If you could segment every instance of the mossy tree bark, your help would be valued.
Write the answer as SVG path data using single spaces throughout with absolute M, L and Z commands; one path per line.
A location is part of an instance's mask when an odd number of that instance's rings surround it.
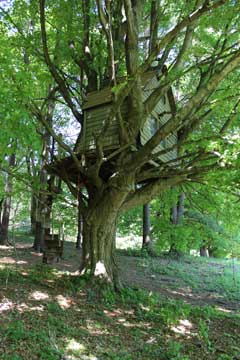
M 121 175 L 120 177 L 111 188 L 100 189 L 92 191 L 88 188 L 90 195 L 89 203 L 83 214 L 83 228 L 82 251 L 82 259 L 80 269 L 81 274 L 87 273 L 94 278 L 100 278 L 114 284 L 115 288 L 120 289 L 121 285 L 118 275 L 118 271 L 115 256 L 116 226 L 121 207 L 129 193 L 129 187 L 125 185 L 129 181 L 133 184 L 133 179 L 126 180 L 127 176 L 122 181 Z
M 84 222 L 83 229 L 82 257 L 82 261 L 80 269 L 81 273 L 89 273 L 91 277 L 95 277 L 104 279 L 118 287 L 119 283 L 117 273 L 117 268 L 114 251 L 115 249 L 116 225 L 116 216 L 109 213 L 107 215 L 105 210 L 101 213 L 94 211 L 88 221 Z M 104 216 L 108 216 L 107 220 Z

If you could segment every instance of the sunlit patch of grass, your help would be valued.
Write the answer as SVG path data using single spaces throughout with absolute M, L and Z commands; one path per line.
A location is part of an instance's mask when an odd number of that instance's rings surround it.
M 74 339 L 71 339 L 70 341 L 69 339 L 66 348 L 66 356 L 69 353 L 73 355 L 80 355 L 84 352 L 86 348 L 85 346 Z
M 212 293 L 226 299 L 236 300 L 240 300 L 240 265 L 235 261 L 234 268 L 231 260 L 206 259 L 190 257 L 186 257 L 178 261 L 170 259 L 167 262 L 166 259 L 157 259 L 149 257 L 141 259 L 140 266 L 145 269 L 146 274 L 156 274 L 163 277 L 167 276 L 169 279 L 168 286 L 174 288 L 188 286 L 196 293 L 207 292 Z

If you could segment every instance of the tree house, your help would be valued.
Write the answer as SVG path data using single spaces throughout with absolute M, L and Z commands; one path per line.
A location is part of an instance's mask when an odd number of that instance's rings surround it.
M 112 110 L 113 94 L 109 86 L 98 91 L 94 91 L 87 94 L 83 107 L 83 128 L 77 140 L 74 150 L 77 152 L 79 159 L 83 156 L 87 159 L 94 159 L 94 155 L 96 151 L 96 136 L 101 133 L 102 129 L 107 118 Z M 144 145 L 154 134 L 160 127 L 168 121 L 175 112 L 175 103 L 171 88 L 166 95 L 160 99 L 149 117 L 140 131 L 138 136 L 139 142 L 136 146 L 136 148 Z M 120 147 L 119 131 L 117 119 L 114 118 L 106 130 L 103 140 L 103 149 L 105 155 L 116 150 Z M 57 174 L 61 174 L 65 171 L 70 181 L 77 183 L 78 176 L 76 167 L 71 157 L 67 157 L 52 164 L 50 170 Z M 145 102 L 154 90 L 158 88 L 159 84 L 159 72 L 155 70 L 144 73 L 142 78 L 143 102 Z M 177 133 L 172 133 L 167 138 L 160 142 L 158 146 L 154 149 L 154 154 L 177 143 Z M 155 162 L 150 162 L 152 166 L 159 166 L 159 163 L 166 162 L 177 158 L 177 150 L 176 148 L 160 156 Z M 126 99 L 121 107 L 122 117 L 127 118 L 128 106 Z
M 84 117 L 83 130 L 80 134 L 79 138 L 77 142 L 79 152 L 88 155 L 95 152 L 95 141 L 94 136 L 101 132 L 104 122 L 111 112 L 113 98 L 113 94 L 110 87 L 106 87 L 99 91 L 90 92 L 87 96 L 83 108 Z M 173 95 L 171 90 L 169 90 L 168 94 L 158 102 L 152 113 L 140 131 L 140 142 L 143 146 L 165 122 L 166 123 L 175 111 L 175 105 Z M 105 151 L 110 151 L 116 149 L 120 146 L 118 124 L 116 119 L 113 119 L 112 123 L 109 125 L 103 140 L 103 147 Z M 158 75 L 157 71 L 149 71 L 143 75 L 142 79 L 143 93 L 143 102 L 145 102 L 152 92 L 159 86 Z M 177 139 L 177 134 L 171 134 L 168 138 L 162 141 L 154 151 L 157 152 L 176 143 Z M 164 155 L 160 156 L 159 159 L 164 162 L 168 161 L 176 157 L 176 150 L 173 150 Z M 127 102 L 125 101 L 121 108 L 122 117 L 127 117 Z

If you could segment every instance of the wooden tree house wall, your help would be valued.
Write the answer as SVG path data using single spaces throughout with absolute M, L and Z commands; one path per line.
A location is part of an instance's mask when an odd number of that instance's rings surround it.
M 101 131 L 107 118 L 111 111 L 112 99 L 111 87 L 106 87 L 99 91 L 95 91 L 88 94 L 83 108 L 84 114 L 84 122 L 83 129 L 78 140 L 78 146 L 79 152 L 88 156 L 93 156 L 95 151 L 95 138 Z M 165 98 L 162 98 L 155 107 L 151 115 L 146 122 L 140 132 L 140 142 L 142 146 L 152 137 L 155 131 L 165 123 L 166 123 L 175 111 L 175 105 L 171 89 Z M 103 150 L 107 152 L 116 149 L 120 146 L 119 137 L 118 124 L 116 119 L 113 120 L 107 129 L 103 141 Z M 146 72 L 142 78 L 143 86 L 143 100 L 144 102 L 159 85 L 159 83 L 156 71 Z M 177 133 L 170 135 L 155 148 L 153 152 L 158 152 L 177 143 Z M 177 148 L 159 157 L 160 162 L 166 162 L 177 157 Z M 121 111 L 123 117 L 127 117 L 127 102 L 125 101 L 122 106 Z

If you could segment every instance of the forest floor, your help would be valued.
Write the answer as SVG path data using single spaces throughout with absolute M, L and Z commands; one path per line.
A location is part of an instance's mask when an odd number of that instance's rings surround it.
M 161 295 L 162 297 L 180 300 L 186 303 L 198 306 L 202 306 L 211 305 L 222 311 L 240 311 L 240 263 L 232 260 L 204 259 L 197 257 L 186 257 L 182 259 L 176 260 L 169 258 L 160 258 L 124 256 L 122 254 L 118 259 L 120 269 L 123 269 L 122 274 L 122 278 L 127 285 L 136 288 L 141 288 Z
M 16 240 L 16 247 L 0 247 L 0 360 L 163 360 L 240 360 L 240 262 L 228 260 L 204 259 L 189 257 L 176 261 L 171 259 L 130 256 L 126 251 L 119 251 L 118 260 L 123 281 L 127 287 L 117 295 L 108 288 L 104 288 L 100 297 L 97 289 L 88 286 L 77 275 L 80 257 L 80 252 L 74 248 L 74 243 L 66 242 L 64 259 L 53 267 L 42 265 L 41 255 L 32 251 L 28 238 L 19 236 Z

